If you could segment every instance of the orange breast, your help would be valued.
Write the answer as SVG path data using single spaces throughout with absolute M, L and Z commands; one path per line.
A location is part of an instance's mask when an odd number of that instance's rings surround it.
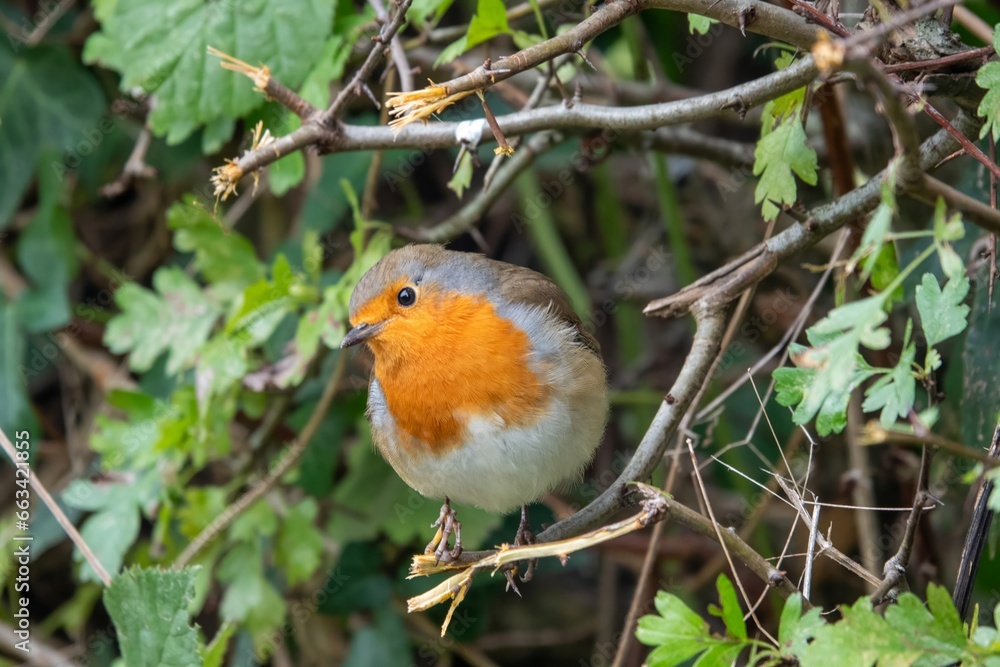
M 467 419 L 476 416 L 502 419 L 509 425 L 529 425 L 539 418 L 547 397 L 547 387 L 528 365 L 531 344 L 527 335 L 508 321 L 500 318 L 487 299 L 454 293 L 432 293 L 423 294 L 416 308 L 398 314 L 383 333 L 369 341 L 375 357 L 375 372 L 400 435 L 399 444 L 406 449 L 441 454 L 461 443 Z

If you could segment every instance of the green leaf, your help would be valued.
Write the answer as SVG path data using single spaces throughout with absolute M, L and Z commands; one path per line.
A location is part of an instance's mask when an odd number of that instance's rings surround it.
M 181 203 L 176 203 L 167 211 L 167 225 L 175 231 L 174 245 L 179 251 L 194 253 L 196 269 L 211 283 L 231 281 L 245 285 L 261 279 L 264 274 L 264 267 L 258 259 L 251 243 L 242 235 L 224 228 L 221 221 L 214 217 L 195 195 L 186 195 Z
M 37 212 L 20 238 L 17 245 L 18 262 L 29 281 L 29 287 L 18 295 L 16 303 L 20 321 L 28 331 L 37 333 L 59 328 L 70 321 L 71 313 L 67 290 L 70 282 L 77 272 L 76 241 L 69 215 L 63 203 L 63 183 L 51 170 L 43 168 L 39 171 L 40 199 Z M 46 152 L 47 159 L 57 157 L 54 152 Z
M 970 308 L 962 303 L 969 292 L 970 282 L 966 276 L 958 280 L 949 279 L 942 291 L 937 280 L 931 273 L 925 273 L 916 289 L 915 299 L 928 346 L 933 346 L 965 330 Z
M 209 645 L 199 648 L 199 653 L 202 663 L 202 667 L 223 667 L 223 663 L 230 640 L 235 632 L 236 626 L 230 623 L 225 623 L 218 631 Z
M 507 19 L 505 6 L 503 0 L 478 0 L 476 13 L 471 20 L 466 35 L 444 48 L 433 66 L 437 67 L 450 62 L 470 49 L 500 34 L 511 34 Z
M 188 607 L 194 596 L 195 582 L 195 569 L 189 568 L 178 571 L 165 571 L 141 568 L 132 568 L 113 579 L 104 594 L 104 603 L 117 629 L 117 638 L 125 662 L 131 667 L 198 667 L 202 664 L 199 654 L 197 630 L 191 626 Z
M 707 648 L 706 643 L 710 636 L 708 624 L 678 597 L 664 591 L 659 591 L 654 601 L 658 614 L 644 616 L 639 619 L 636 634 L 637 639 L 643 644 L 659 647 L 649 655 L 648 665 L 660 667 L 670 667 L 681 663 Z
M 717 20 L 700 14 L 689 13 L 687 16 L 688 18 L 689 32 L 692 34 L 700 34 L 704 35 L 708 33 L 712 25 L 718 22 Z
M 226 322 L 225 331 L 227 335 L 237 337 L 247 346 L 258 346 L 267 340 L 284 317 L 295 304 L 296 299 L 292 293 L 301 281 L 284 255 L 279 253 L 272 268 L 272 280 L 262 279 L 246 288 L 239 298 L 234 312 Z
M 433 16 L 435 22 L 440 19 L 443 15 L 453 4 L 454 0 L 414 0 L 407 15 L 407 19 L 414 24 L 418 25 L 423 23 Z
M 779 125 L 760 139 L 755 150 L 753 174 L 760 177 L 755 192 L 755 203 L 763 203 L 762 212 L 766 220 L 774 220 L 780 211 L 778 204 L 792 205 L 796 200 L 795 174 L 805 183 L 815 185 L 817 181 L 817 157 L 815 151 L 807 145 L 804 127 L 797 115 L 791 115 L 781 121 Z
M 883 427 L 889 429 L 899 417 L 905 417 L 913 407 L 915 401 L 916 383 L 912 368 L 916 352 L 915 343 L 910 342 L 912 319 L 907 324 L 902 353 L 896 366 L 870 386 L 865 392 L 866 398 L 862 406 L 864 412 L 873 412 L 882 408 L 880 420 Z
M 936 201 L 934 215 L 934 237 L 936 241 L 940 243 L 957 241 L 963 238 L 965 234 L 964 225 L 960 214 L 956 212 L 949 217 L 947 214 L 947 207 L 944 199 L 939 197 Z
M 882 305 L 887 297 L 885 293 L 838 307 L 807 331 L 807 337 L 814 347 L 790 346 L 791 358 L 799 369 L 777 369 L 773 374 L 777 390 L 776 400 L 782 405 L 797 406 L 793 414 L 793 422 L 804 425 L 816 416 L 816 430 L 822 435 L 842 431 L 846 424 L 846 411 L 851 393 L 863 382 L 876 373 L 858 353 L 859 344 L 874 349 L 884 349 L 890 342 L 888 330 L 881 326 L 888 319 Z
M 889 629 L 884 619 L 873 612 L 869 598 L 863 597 L 853 605 L 841 606 L 842 618 L 839 622 L 817 629 L 815 639 L 801 651 L 799 656 L 801 667 L 835 667 L 853 665 L 909 665 L 921 655 L 919 650 L 907 644 L 903 638 Z
M 129 353 L 129 363 L 134 371 L 147 371 L 160 354 L 168 351 L 167 372 L 173 376 L 191 365 L 198 350 L 207 340 L 213 325 L 220 314 L 218 306 L 207 299 L 200 287 L 179 268 L 166 267 L 158 270 L 153 277 L 154 292 L 132 283 L 124 284 L 115 294 L 115 301 L 123 311 L 108 323 L 104 340 L 113 354 Z
M 318 512 L 318 507 L 314 499 L 307 498 L 294 506 L 290 507 L 281 524 L 277 539 L 276 560 L 277 564 L 284 569 L 290 585 L 305 581 L 311 577 L 321 563 L 323 547 L 320 531 L 315 522 Z
M 32 410 L 27 390 L 29 380 L 47 367 L 47 363 L 37 369 L 25 364 L 26 340 L 25 332 L 19 325 L 17 314 L 13 306 L 7 303 L 0 291 L 0 426 L 11 438 L 18 431 L 27 430 L 32 433 L 37 433 L 37 421 Z
M 747 640 L 747 632 L 742 610 L 733 585 L 729 578 L 724 574 L 720 573 L 717 579 L 717 588 L 721 606 L 720 615 L 730 635 L 741 640 Z
M 991 133 L 994 141 L 1000 140 L 1000 63 L 994 62 L 988 62 L 981 67 L 977 73 L 976 78 L 977 85 L 987 91 L 981 101 L 977 110 L 978 115 L 985 120 L 980 132 L 980 140 Z M 993 37 L 994 48 L 1000 50 L 1000 27 L 995 26 Z
M 4 229 L 37 167 L 60 182 L 106 138 L 107 128 L 115 126 L 99 120 L 105 105 L 105 99 L 100 87 L 90 72 L 83 68 L 73 56 L 64 50 L 42 47 L 21 50 L 16 56 L 10 49 L 6 38 L 0 42 L 0 147 L 0 230 Z M 47 149 L 71 154 L 66 160 L 49 157 L 41 159 Z
M 106 571 L 113 575 L 121 570 L 126 554 L 136 541 L 139 535 L 142 508 L 156 497 L 159 486 L 158 477 L 154 474 L 147 474 L 138 480 L 128 483 L 95 484 L 84 480 L 76 480 L 63 492 L 63 500 L 69 505 L 95 512 L 81 524 L 80 533 Z M 74 560 L 80 564 L 79 580 L 101 583 L 100 578 L 77 548 L 74 552 Z
M 265 63 L 275 78 L 295 89 L 317 61 L 333 25 L 333 3 L 316 0 L 286 0 L 280 3 L 263 0 L 234 0 L 223 2 L 204 0 L 118 0 L 103 22 L 101 30 L 90 37 L 84 51 L 85 62 L 96 62 L 122 73 L 121 88 L 127 91 L 139 85 L 158 100 L 147 121 L 157 136 L 166 136 L 168 144 L 178 144 L 200 126 L 233 122 L 264 101 L 248 79 L 239 74 L 220 68 L 218 58 L 207 53 L 209 46 L 251 64 Z
M 778 638 L 780 653 L 785 656 L 793 656 L 800 655 L 803 650 L 826 625 L 821 615 L 821 609 L 815 607 L 809 610 L 806 614 L 802 614 L 802 595 L 797 593 L 788 598 L 781 615 Z
M 890 170 L 889 176 L 883 184 L 880 204 L 868 222 L 858 247 L 850 260 L 850 271 L 860 262 L 862 262 L 861 281 L 866 281 L 878 265 L 891 225 L 893 218 L 898 210 L 894 191 L 895 179 L 895 170 Z M 890 254 L 895 261 L 895 251 Z M 898 273 L 898 265 L 896 271 Z
M 473 174 L 472 152 L 466 150 L 463 154 L 455 171 L 447 186 L 450 189 L 461 199 L 466 189 L 470 186 Z

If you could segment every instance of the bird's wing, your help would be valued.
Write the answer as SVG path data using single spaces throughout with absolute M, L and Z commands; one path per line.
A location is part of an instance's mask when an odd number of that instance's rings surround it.
M 594 336 L 587 331 L 564 291 L 547 277 L 533 270 L 520 266 L 505 264 L 502 270 L 498 271 L 499 282 L 498 286 L 500 296 L 507 301 L 545 307 L 562 320 L 574 327 L 578 341 L 600 356 L 600 345 Z

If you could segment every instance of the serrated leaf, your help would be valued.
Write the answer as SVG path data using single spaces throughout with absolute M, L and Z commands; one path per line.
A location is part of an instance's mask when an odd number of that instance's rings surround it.
M 207 299 L 200 287 L 179 268 L 165 267 L 156 271 L 153 280 L 154 292 L 133 283 L 127 283 L 115 292 L 115 301 L 123 311 L 108 322 L 104 342 L 115 354 L 128 353 L 131 369 L 138 371 L 148 370 L 160 354 L 168 351 L 167 372 L 173 375 L 189 367 L 200 347 L 205 343 L 220 312 L 219 306 Z
M 194 195 L 186 195 L 181 203 L 175 203 L 167 212 L 168 227 L 174 231 L 174 245 L 179 251 L 193 253 L 195 257 L 195 267 L 210 283 L 231 281 L 245 285 L 260 279 L 264 274 L 264 267 L 258 259 L 251 243 L 243 236 L 233 231 L 224 229 L 220 221 L 209 212 Z
M 991 133 L 994 141 L 1000 140 L 1000 63 L 994 62 L 988 62 L 983 65 L 976 74 L 976 84 L 987 92 L 982 99 L 976 113 L 985 120 L 980 132 L 980 140 Z M 993 37 L 994 49 L 1000 49 L 1000 27 L 995 27 Z
M 765 219 L 772 220 L 778 216 L 780 204 L 790 205 L 796 202 L 796 192 L 795 174 L 806 184 L 815 185 L 817 181 L 817 157 L 815 151 L 807 145 L 804 127 L 797 115 L 790 115 L 781 121 L 777 127 L 759 140 L 755 148 L 753 174 L 760 177 L 755 192 L 755 203 L 763 203 L 762 209 Z
M 89 39 L 84 51 L 85 62 L 97 62 L 122 74 L 121 88 L 127 91 L 138 85 L 158 100 L 147 121 L 157 136 L 165 136 L 171 145 L 181 142 L 200 126 L 229 124 L 265 101 L 244 76 L 220 67 L 218 59 L 207 52 L 209 46 L 248 63 L 266 65 L 274 77 L 293 89 L 299 85 L 317 60 L 332 29 L 333 3 L 316 0 L 286 0 L 278 3 L 261 0 L 231 0 L 223 3 L 206 0 L 119 0 L 107 15 L 100 31 Z
M 965 330 L 970 308 L 962 303 L 969 292 L 970 284 L 968 277 L 963 277 L 959 280 L 949 279 L 942 291 L 937 280 L 931 273 L 925 273 L 916 289 L 915 299 L 928 346 L 933 346 Z
M 707 643 L 711 637 L 707 623 L 678 597 L 664 591 L 659 591 L 654 601 L 658 614 L 644 616 L 639 619 L 636 634 L 637 639 L 644 644 L 657 647 L 648 658 L 648 665 L 659 667 L 674 667 L 709 647 Z
M 37 167 L 61 182 L 85 156 L 105 139 L 99 119 L 105 105 L 105 96 L 94 78 L 68 51 L 44 46 L 21 50 L 15 55 L 9 47 L 10 39 L 0 39 L 0 144 L 0 230 L 4 229 L 11 215 L 16 208 Z M 63 160 L 62 153 L 69 153 L 72 160 Z M 56 152 L 43 158 L 50 149 Z
M 861 407 L 866 412 L 872 412 L 881 409 L 880 423 L 888 430 L 900 417 L 905 417 L 913 407 L 916 394 L 916 381 L 911 367 L 915 359 L 916 347 L 910 340 L 912 321 L 908 321 L 903 349 L 896 366 L 870 386 L 865 392 L 866 398 Z
M 194 596 L 196 571 L 192 568 L 164 571 L 141 568 L 132 568 L 113 579 L 104 594 L 104 603 L 117 629 L 117 638 L 125 662 L 131 667 L 198 667 L 202 664 L 199 654 L 197 630 L 191 626 L 188 607 Z
M 787 599 L 781 616 L 778 636 L 779 644 L 779 649 L 782 655 L 789 656 L 799 655 L 804 648 L 814 639 L 816 635 L 826 624 L 821 615 L 821 609 L 814 607 L 802 615 L 802 599 L 801 594 L 797 593 Z

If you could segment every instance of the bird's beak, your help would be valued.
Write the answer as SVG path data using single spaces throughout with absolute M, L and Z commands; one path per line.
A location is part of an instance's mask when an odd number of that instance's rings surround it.
M 372 324 L 362 323 L 357 325 L 347 333 L 342 342 L 340 347 L 344 349 L 364 342 L 380 333 L 384 328 L 388 320 Z

